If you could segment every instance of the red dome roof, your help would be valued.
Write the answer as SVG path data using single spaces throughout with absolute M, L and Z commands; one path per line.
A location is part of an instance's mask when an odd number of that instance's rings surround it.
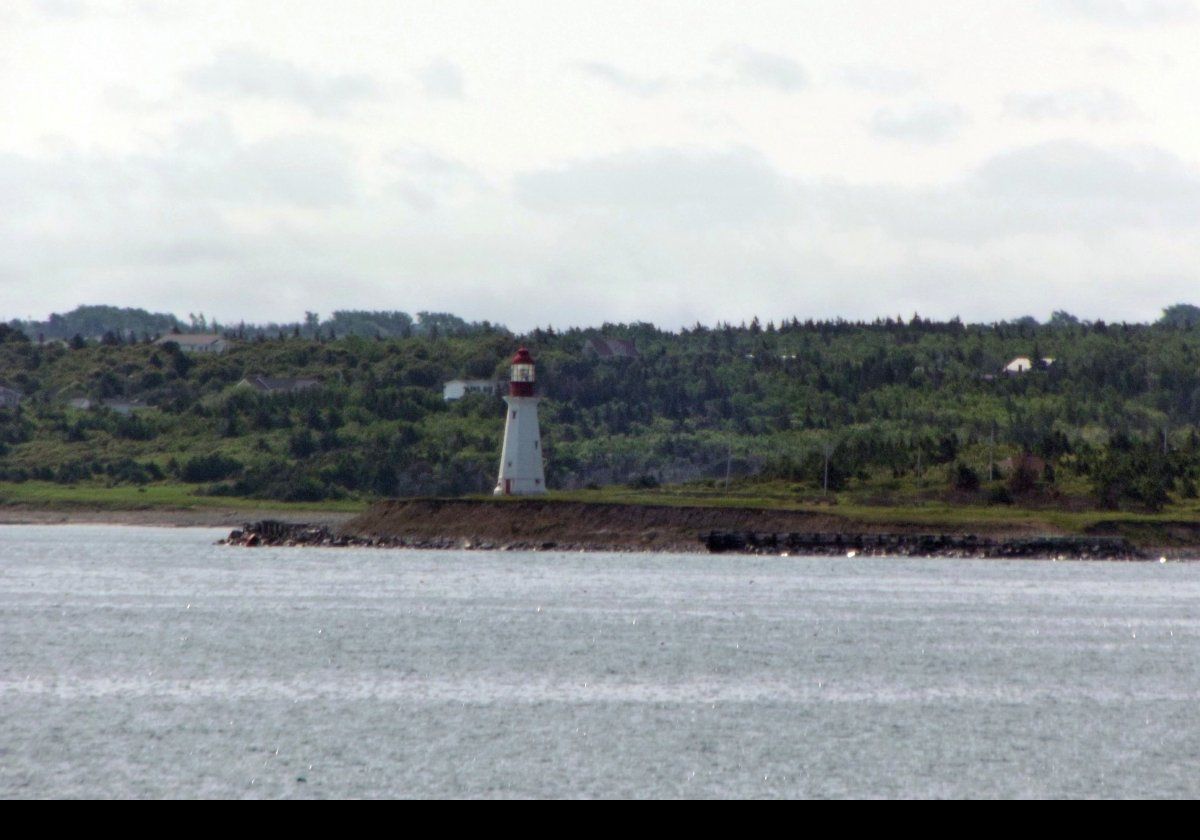
M 534 362 L 532 357 L 528 350 L 524 347 L 521 347 L 514 356 L 512 362 L 513 365 L 524 364 L 532 365 Z

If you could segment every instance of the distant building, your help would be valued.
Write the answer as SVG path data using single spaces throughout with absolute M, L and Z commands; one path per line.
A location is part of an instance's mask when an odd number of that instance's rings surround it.
M 9 409 L 18 407 L 23 397 L 22 391 L 5 386 L 0 386 L 0 409 Z
M 495 380 L 463 380 L 457 379 L 445 382 L 443 386 L 443 397 L 445 401 L 454 401 L 462 398 L 470 393 L 496 394 L 500 386 Z
M 311 377 L 289 378 L 259 376 L 247 376 L 237 383 L 237 387 L 248 387 L 260 393 L 294 393 L 321 386 L 320 380 Z
M 588 356 L 600 359 L 627 358 L 637 358 L 639 354 L 633 341 L 623 339 L 599 337 L 587 339 L 583 347 L 583 353 Z
M 1019 374 L 1027 372 L 1033 369 L 1034 365 L 1030 358 L 1022 356 L 1012 359 L 1003 369 L 1003 373 L 1014 374 Z M 1043 367 L 1048 368 L 1054 363 L 1054 358 L 1043 358 L 1041 361 Z
M 220 335 L 216 334 L 167 334 L 155 341 L 156 346 L 172 342 L 176 343 L 183 351 L 191 353 L 223 353 L 229 348 L 229 341 Z

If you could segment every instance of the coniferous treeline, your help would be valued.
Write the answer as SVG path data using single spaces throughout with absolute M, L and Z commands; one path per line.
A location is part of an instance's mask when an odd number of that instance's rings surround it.
M 488 322 L 470 322 L 449 313 L 419 312 L 415 317 L 400 311 L 369 311 L 353 310 L 335 311 L 330 318 L 322 319 L 317 313 L 307 312 L 302 322 L 224 323 L 203 314 L 189 313 L 186 322 L 168 313 L 152 313 L 142 309 L 87 304 L 64 314 L 51 314 L 46 321 L 13 319 L 8 325 L 36 341 L 57 340 L 85 343 L 89 340 L 111 344 L 139 342 L 173 333 L 212 333 L 243 340 L 261 337 L 303 337 L 308 338 L 350 336 L 373 338 L 404 338 L 416 336 L 461 335 L 479 331 L 491 331 L 494 327 Z

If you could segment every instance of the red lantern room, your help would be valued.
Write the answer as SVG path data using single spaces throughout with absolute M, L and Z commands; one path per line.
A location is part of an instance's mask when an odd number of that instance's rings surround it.
M 513 358 L 511 367 L 510 386 L 509 395 L 516 397 L 534 397 L 534 385 L 535 377 L 533 357 L 525 347 L 521 347 Z

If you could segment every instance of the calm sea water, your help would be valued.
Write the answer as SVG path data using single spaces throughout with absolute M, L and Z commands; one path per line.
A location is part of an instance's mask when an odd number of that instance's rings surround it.
M 273 797 L 410 796 L 1200 796 L 1200 564 L 1133 564 L 229 548 L 212 545 L 223 531 L 92 526 L 0 526 L 0 796 Z

